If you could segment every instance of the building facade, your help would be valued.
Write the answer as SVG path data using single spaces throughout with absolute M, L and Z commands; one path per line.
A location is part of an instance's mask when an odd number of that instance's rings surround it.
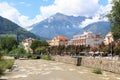
M 55 37 L 51 40 L 46 41 L 48 42 L 50 46 L 56 46 L 63 45 L 67 45 L 68 39 L 67 37 L 63 36 L 57 36 Z
M 113 38 L 112 32 L 110 32 L 105 36 L 104 43 L 106 45 L 108 45 L 115 40 Z
M 73 40 L 72 38 L 70 42 L 69 40 L 70 43 L 67 44 L 72 45 L 81 45 L 93 47 L 95 46 L 99 46 L 99 44 L 101 44 L 103 40 L 102 36 L 99 34 L 98 35 L 91 33 L 93 32 L 87 31 L 82 34 L 73 36 Z
M 23 39 L 22 44 L 26 52 L 31 53 L 33 53 L 33 50 L 30 48 L 31 44 L 35 39 L 31 38 L 29 38 L 24 40 Z

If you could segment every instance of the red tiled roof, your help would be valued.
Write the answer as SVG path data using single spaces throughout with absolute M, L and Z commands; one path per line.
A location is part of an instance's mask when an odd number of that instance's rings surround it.
M 101 38 L 101 35 L 96 35 L 96 38 Z
M 23 42 L 31 42 L 32 40 L 32 42 L 36 39 L 30 38 L 26 38 L 28 39 L 23 40 Z
M 68 38 L 63 36 L 56 36 L 55 38 L 61 41 L 68 41 Z

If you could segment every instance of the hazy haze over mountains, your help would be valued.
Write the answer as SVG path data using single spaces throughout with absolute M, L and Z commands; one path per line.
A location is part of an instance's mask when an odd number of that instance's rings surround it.
M 73 35 L 82 33 L 84 31 L 92 31 L 94 33 L 99 34 L 99 33 L 103 35 L 104 37 L 110 30 L 110 23 L 106 21 L 97 21 L 92 23 L 88 25 L 83 27 L 82 25 L 81 27 L 82 21 L 83 23 L 86 19 L 90 20 L 88 19 L 92 19 L 92 17 L 88 17 L 80 16 L 76 17 L 72 16 L 68 16 L 60 13 L 56 13 L 56 14 L 42 21 L 31 26 L 30 27 L 32 28 L 31 32 L 40 36 L 43 37 L 50 39 L 54 37 L 55 36 L 59 35 L 63 35 L 69 38 L 72 38 L 73 36 Z
M 21 40 L 26 38 L 31 37 L 36 38 L 35 35 L 39 36 L 42 39 L 52 39 L 54 36 L 61 35 L 65 36 L 69 38 L 72 38 L 74 35 L 83 33 L 85 31 L 91 31 L 96 34 L 102 34 L 104 37 L 110 30 L 110 23 L 106 21 L 100 21 L 94 22 L 86 26 L 85 27 L 81 26 L 82 22 L 83 22 L 87 19 L 92 19 L 92 17 L 88 17 L 80 16 L 76 17 L 72 16 L 68 16 L 60 13 L 56 13 L 55 15 L 51 16 L 48 18 L 42 21 L 31 26 L 29 27 L 32 28 L 31 33 L 24 29 L 19 26 L 11 21 L 5 18 L 1 17 L 0 18 L 0 34 L 16 34 L 16 30 L 17 31 Z M 33 33 L 35 34 L 32 34 Z

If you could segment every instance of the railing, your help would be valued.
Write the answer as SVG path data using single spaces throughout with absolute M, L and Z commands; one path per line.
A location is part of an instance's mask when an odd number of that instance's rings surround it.
M 14 59 L 27 58 L 34 57 L 36 59 L 40 59 L 41 55 L 39 54 L 6 54 L 3 56 L 9 56 L 14 57 Z

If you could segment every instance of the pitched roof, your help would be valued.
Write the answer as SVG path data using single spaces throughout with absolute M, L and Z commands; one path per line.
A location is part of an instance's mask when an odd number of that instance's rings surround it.
M 57 40 L 64 41 L 68 41 L 68 38 L 64 36 L 57 36 L 55 37 Z

